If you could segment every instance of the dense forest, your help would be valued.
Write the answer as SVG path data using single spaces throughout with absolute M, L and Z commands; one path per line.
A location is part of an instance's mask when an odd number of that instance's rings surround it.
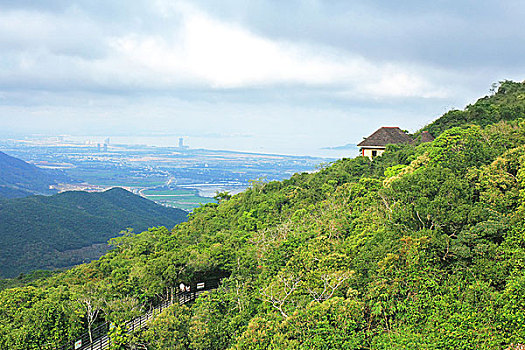
M 132 228 L 141 231 L 153 225 L 163 225 L 170 227 L 187 220 L 187 212 L 179 209 L 165 207 L 120 188 L 114 188 L 100 193 L 91 193 L 79 191 L 71 191 L 49 196 L 29 196 L 24 198 L 0 199 L 0 277 L 11 277 L 38 269 L 52 269 L 68 267 L 98 258 L 108 250 L 107 241 L 111 238 L 118 236 L 120 231 Z
M 194 211 L 189 220 L 170 230 L 160 227 L 137 234 L 129 233 L 112 241 L 115 248 L 100 259 L 42 279 L 26 281 L 27 285 L 0 291 L 0 349 L 52 349 L 71 340 L 101 320 L 111 320 L 117 331 L 124 321 L 141 312 L 156 297 L 165 295 L 182 281 L 193 281 L 224 275 L 220 288 L 204 294 L 189 306 L 174 306 L 162 313 L 145 331 L 130 335 L 120 333 L 114 337 L 113 348 L 164 349 L 503 349 L 525 343 L 525 166 L 525 83 L 505 81 L 490 95 L 460 111 L 451 111 L 425 128 L 437 137 L 432 143 L 389 146 L 384 154 L 371 161 L 367 158 L 341 159 L 313 174 L 296 174 L 283 182 L 253 182 L 251 188 L 237 195 L 219 194 L 220 203 L 206 205 Z

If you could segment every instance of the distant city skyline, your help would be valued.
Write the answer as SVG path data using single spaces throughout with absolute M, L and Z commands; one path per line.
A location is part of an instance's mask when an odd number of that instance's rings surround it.
M 84 136 L 95 135 L 110 137 L 113 144 L 120 138 L 143 139 L 165 145 L 164 135 L 173 135 L 174 147 L 182 136 L 191 147 L 285 154 L 318 155 L 329 152 L 339 157 L 345 154 L 322 148 L 356 144 L 380 126 L 398 126 L 413 132 L 453 108 L 461 109 L 490 92 L 492 84 L 505 79 L 520 81 L 525 80 L 525 33 L 522 29 L 525 3 L 518 1 L 452 1 L 426 2 L 411 0 L 401 2 L 354 0 L 350 1 L 296 0 L 281 2 L 266 0 L 257 1 L 111 0 L 102 3 L 85 0 L 52 0 L 43 2 L 23 1 L 0 1 L 0 138 L 38 134 Z
M 239 145 L 244 145 L 241 152 L 300 156 L 303 155 L 335 159 L 345 157 L 354 157 L 358 155 L 358 148 L 353 144 L 348 144 L 337 147 L 324 147 L 318 148 L 315 146 L 302 146 L 293 148 L 293 146 L 283 147 L 289 140 L 267 139 L 265 143 L 266 147 L 258 146 L 253 146 L 248 143 L 243 143 L 243 136 L 226 138 L 212 137 L 184 136 L 183 149 L 199 149 L 218 150 L 235 151 L 239 150 Z M 57 144 L 70 142 L 74 142 L 102 150 L 106 136 L 102 135 L 82 135 L 78 136 L 70 135 L 13 135 L 7 138 L 0 138 L 0 144 L 8 140 L 32 139 L 36 140 L 40 139 L 51 144 Z M 174 137 L 174 135 L 157 135 L 146 136 L 148 135 L 135 136 L 130 135 L 126 136 L 112 136 L 112 145 L 141 145 L 157 147 L 167 147 L 180 148 L 180 137 Z

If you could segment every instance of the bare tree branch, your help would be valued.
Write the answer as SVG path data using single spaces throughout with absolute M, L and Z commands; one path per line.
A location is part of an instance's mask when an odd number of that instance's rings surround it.
M 321 279 L 323 282 L 323 287 L 321 292 L 316 292 L 315 290 L 308 288 L 308 291 L 315 301 L 320 302 L 324 301 L 332 297 L 338 288 L 352 275 L 348 272 L 333 272 L 335 273 L 325 274 L 321 275 Z
M 263 300 L 269 303 L 280 312 L 283 317 L 287 318 L 289 317 L 284 310 L 284 306 L 289 298 L 298 287 L 302 280 L 296 277 L 288 277 L 278 276 L 279 289 L 274 290 L 273 284 L 265 289 L 261 290 L 261 295 L 263 296 Z

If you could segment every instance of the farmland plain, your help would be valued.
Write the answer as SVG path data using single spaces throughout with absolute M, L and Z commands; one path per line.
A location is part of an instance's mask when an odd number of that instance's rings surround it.
M 157 147 L 141 145 L 108 144 L 101 147 L 98 143 L 72 141 L 62 137 L 35 137 L 20 139 L 8 139 L 0 140 L 0 150 L 31 163 L 41 168 L 61 170 L 75 181 L 57 185 L 58 191 L 81 190 L 98 192 L 114 187 L 121 187 L 165 206 L 174 207 L 190 211 L 201 205 L 215 201 L 213 198 L 217 192 L 238 193 L 250 186 L 250 181 L 267 181 L 280 180 L 290 177 L 293 173 L 314 171 L 318 166 L 331 160 L 327 158 L 254 153 L 174 147 Z

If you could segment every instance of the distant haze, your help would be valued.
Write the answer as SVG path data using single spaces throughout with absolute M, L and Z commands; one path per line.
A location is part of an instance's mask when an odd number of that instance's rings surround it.
M 380 126 L 396 126 L 413 132 L 453 107 L 460 108 L 489 92 L 492 83 L 507 79 L 522 81 L 525 77 L 525 33 L 523 26 L 525 3 L 520 1 L 390 1 L 338 0 L 244 1 L 110 0 L 102 2 L 87 0 L 69 0 L 29 1 L 0 1 L 0 138 L 33 134 L 113 137 L 139 143 L 167 145 L 172 134 L 174 146 L 182 135 L 190 147 L 335 157 L 346 156 L 345 150 L 322 149 L 358 143 Z
M 309 145 L 305 140 L 292 136 L 283 138 L 275 137 L 258 137 L 259 143 L 255 144 L 253 141 L 254 137 L 239 135 L 235 135 L 224 137 L 220 135 L 208 135 L 206 136 L 195 136 L 183 137 L 184 145 L 192 149 L 202 148 L 216 150 L 228 150 L 232 151 L 241 150 L 246 152 L 274 154 L 301 155 L 308 155 L 318 157 L 334 158 L 353 157 L 358 156 L 358 149 L 355 145 L 351 145 L 337 149 L 332 149 L 320 148 L 313 144 Z M 179 136 L 171 135 L 152 135 L 150 136 L 116 136 L 110 137 L 111 144 L 143 145 L 165 147 L 178 147 Z M 66 136 L 65 139 L 76 142 L 84 143 L 88 142 L 94 145 L 98 143 L 103 144 L 107 136 Z

